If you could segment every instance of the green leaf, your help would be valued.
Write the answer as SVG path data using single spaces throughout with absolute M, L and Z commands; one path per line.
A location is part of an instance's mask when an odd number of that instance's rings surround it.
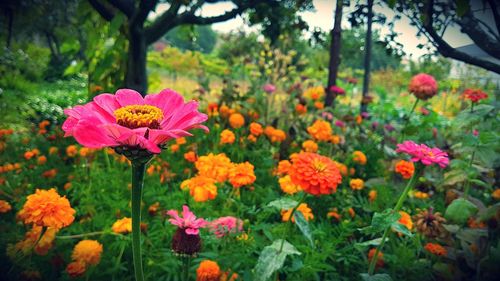
M 483 211 L 479 212 L 479 220 L 483 221 L 487 220 L 492 217 L 497 213 L 500 208 L 500 203 L 497 203 L 489 207 Z
M 458 224 L 463 225 L 467 222 L 468 218 L 475 214 L 479 209 L 471 202 L 463 198 L 460 198 L 453 201 L 447 208 L 445 212 L 445 218 L 450 222 Z
M 277 270 L 281 269 L 288 255 L 301 255 L 301 253 L 291 244 L 286 241 L 283 242 L 283 247 L 281 251 L 280 250 L 283 239 L 279 239 L 274 241 L 271 245 L 265 247 L 261 253 L 258 260 L 257 264 L 255 268 L 255 275 L 254 280 L 259 281 L 264 280 L 268 280 L 272 275 Z
M 409 229 L 404 225 L 398 222 L 394 222 L 391 227 L 396 231 L 405 235 L 410 236 L 408 237 L 413 237 L 413 235 Z
M 382 237 L 378 238 L 355 244 L 354 247 L 358 249 L 361 249 L 365 247 L 372 246 L 377 246 L 381 244 L 382 238 L 380 238 Z M 388 240 L 387 238 L 386 241 Z
M 282 210 L 286 210 L 293 209 L 296 205 L 297 207 L 298 202 L 292 199 L 288 198 L 282 198 L 273 201 L 267 204 L 268 207 L 274 207 L 281 211 Z
M 307 221 L 304 217 L 302 213 L 298 211 L 297 210 L 294 214 L 295 223 L 299 228 L 300 230 L 310 243 L 311 247 L 314 247 L 314 245 L 311 232 Z
M 361 276 L 363 281 L 392 281 L 392 278 L 387 274 L 378 274 L 370 275 L 366 273 L 362 273 Z
M 399 213 L 395 212 L 391 209 L 387 209 L 380 213 L 374 213 L 372 220 L 372 222 L 370 226 L 359 229 L 363 232 L 367 234 L 374 233 L 378 233 L 383 231 L 387 228 L 390 227 L 402 217 Z

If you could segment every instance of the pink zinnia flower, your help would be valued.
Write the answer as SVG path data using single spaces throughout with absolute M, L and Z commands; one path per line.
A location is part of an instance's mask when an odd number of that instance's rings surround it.
M 333 114 L 329 112 L 324 111 L 324 112 L 321 113 L 321 117 L 327 120 L 331 121 L 333 118 Z
M 330 92 L 334 93 L 336 95 L 343 95 L 345 94 L 345 90 L 342 88 L 338 86 L 334 85 L 329 88 Z
M 425 165 L 438 164 L 441 168 L 445 168 L 449 163 L 448 154 L 444 152 L 438 148 L 430 148 L 424 144 L 417 144 L 412 141 L 406 141 L 401 144 L 398 144 L 397 147 L 396 152 L 401 153 L 405 153 L 411 156 L 411 161 L 416 162 L 420 161 Z
M 343 122 L 344 121 L 338 120 L 334 122 L 335 126 L 342 128 L 345 127 L 345 123 Z
M 418 99 L 426 100 L 432 97 L 437 94 L 437 83 L 433 76 L 423 73 L 421 73 L 414 76 L 411 80 L 408 88 L 410 92 L 414 94 Z
M 483 99 L 487 99 L 489 95 L 479 89 L 467 89 L 463 91 L 462 98 L 467 99 L 469 99 L 471 102 L 476 103 Z
M 192 135 L 187 131 L 194 128 L 201 128 L 208 131 L 201 123 L 207 120 L 207 115 L 197 112 L 198 104 L 195 100 L 185 103 L 181 95 L 170 89 L 166 89 L 157 94 L 148 95 L 143 98 L 138 92 L 128 89 L 122 89 L 117 91 L 115 95 L 111 94 L 101 94 L 95 97 L 92 102 L 83 105 L 79 105 L 64 111 L 68 117 L 62 127 L 65 132 L 65 136 L 73 136 L 81 145 L 92 148 L 113 147 L 125 146 L 146 149 L 152 153 L 161 153 L 160 146 L 170 139 Z
M 276 89 L 276 87 L 272 84 L 268 84 L 270 83 L 266 84 L 263 86 L 263 90 L 269 94 L 273 93 Z
M 171 217 L 169 220 L 170 223 L 177 226 L 181 229 L 185 230 L 185 233 L 191 235 L 199 235 L 199 228 L 204 228 L 208 223 L 203 219 L 197 219 L 193 212 L 192 213 L 187 205 L 183 205 L 182 218 L 179 215 L 177 210 L 170 210 L 166 213 Z
M 230 216 L 226 216 L 228 217 L 221 217 L 209 223 L 209 228 L 211 232 L 215 234 L 217 238 L 221 238 L 225 236 L 230 233 L 238 233 L 243 231 L 243 221 L 240 219 Z

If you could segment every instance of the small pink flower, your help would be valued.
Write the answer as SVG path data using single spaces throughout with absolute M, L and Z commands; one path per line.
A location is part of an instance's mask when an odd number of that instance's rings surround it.
M 230 216 L 226 216 L 228 217 L 221 217 L 213 221 L 208 224 L 210 231 L 215 234 L 217 238 L 221 238 L 225 236 L 230 233 L 238 233 L 243 231 L 243 221 L 240 219 Z
M 263 89 L 266 93 L 270 94 L 276 91 L 276 87 L 272 84 L 268 83 L 269 84 L 265 84 L 263 87 Z
M 401 144 L 398 144 L 397 147 L 396 152 L 401 153 L 405 153 L 411 156 L 411 161 L 416 162 L 420 161 L 424 165 L 438 164 L 441 168 L 445 168 L 449 163 L 448 153 L 442 151 L 438 148 L 430 148 L 424 144 L 417 144 L 412 141 L 406 141 Z
M 420 111 L 424 116 L 426 116 L 430 114 L 430 112 L 427 108 L 423 107 L 422 108 L 421 106 Z
M 332 86 L 330 86 L 329 91 L 335 94 L 336 95 L 343 95 L 345 94 L 345 90 L 342 88 L 338 86 L 334 85 Z
M 438 89 L 437 83 L 433 76 L 424 73 L 420 73 L 412 77 L 412 78 L 408 87 L 409 91 L 413 94 L 419 99 L 426 100 L 432 97 L 437 94 L 437 87 Z
M 333 114 L 329 112 L 324 111 L 324 112 L 321 113 L 321 117 L 327 120 L 331 121 L 333 118 Z
M 209 131 L 206 126 L 200 124 L 207 120 L 207 115 L 197 112 L 198 104 L 195 100 L 185 103 L 181 95 L 170 89 L 166 89 L 157 94 L 148 95 L 143 98 L 138 92 L 128 89 L 122 89 L 113 94 L 101 94 L 95 97 L 92 102 L 82 105 L 78 105 L 64 111 L 68 117 L 62 127 L 65 132 L 65 136 L 73 136 L 81 145 L 92 148 L 113 147 L 123 146 L 146 149 L 152 153 L 161 153 L 160 147 L 170 139 L 193 135 L 187 131 L 194 128 L 199 128 Z
M 208 224 L 203 218 L 197 219 L 197 218 L 187 205 L 183 205 L 182 218 L 179 215 L 177 210 L 170 210 L 166 213 L 171 217 L 169 220 L 170 223 L 177 226 L 182 229 L 184 229 L 186 234 L 193 235 L 199 235 L 199 228 L 203 228 Z
M 475 128 L 472 132 L 473 136 L 477 137 L 479 135 L 479 131 L 476 129 Z
M 345 123 L 343 122 L 344 121 L 338 120 L 334 122 L 335 126 L 342 128 L 345 127 Z

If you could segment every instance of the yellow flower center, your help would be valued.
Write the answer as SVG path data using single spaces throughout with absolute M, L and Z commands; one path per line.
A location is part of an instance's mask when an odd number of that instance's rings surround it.
M 160 128 L 160 123 L 163 118 L 163 113 L 160 108 L 150 105 L 129 105 L 118 109 L 114 111 L 115 116 L 118 124 L 132 129 L 143 127 L 147 127 L 152 129 L 156 129 Z
M 312 164 L 313 167 L 317 172 L 321 172 L 325 170 L 327 166 L 325 163 L 317 159 L 316 158 Z

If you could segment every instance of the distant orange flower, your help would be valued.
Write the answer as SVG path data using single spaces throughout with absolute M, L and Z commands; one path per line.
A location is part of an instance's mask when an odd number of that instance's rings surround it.
M 292 159 L 292 164 L 289 173 L 293 182 L 299 185 L 306 192 L 314 195 L 329 194 L 336 192 L 337 187 L 342 181 L 342 177 L 335 163 L 330 158 L 314 153 L 302 152 Z
M 351 179 L 350 181 L 350 185 L 351 189 L 356 190 L 362 190 L 364 187 L 364 181 L 361 179 Z
M 429 193 L 420 191 L 417 191 L 413 193 L 413 195 L 415 198 L 422 199 L 428 199 L 430 197 Z
M 132 219 L 127 217 L 123 217 L 125 218 L 119 219 L 112 225 L 112 228 L 111 228 L 114 233 L 122 233 L 124 234 L 132 232 Z
M 86 271 L 87 266 L 86 265 L 85 263 L 78 261 L 72 261 L 74 262 L 69 263 L 67 267 L 66 266 L 66 271 L 70 277 L 75 278 L 83 275 Z
M 66 149 L 66 153 L 68 157 L 75 157 L 77 155 L 78 151 L 77 147 L 75 146 L 77 145 L 69 145 Z
M 52 155 L 57 153 L 58 152 L 58 148 L 53 146 L 49 148 L 49 155 Z
M 307 113 L 307 107 L 304 105 L 299 103 L 299 104 L 296 105 L 295 110 L 299 115 L 303 115 L 303 114 Z
M 173 143 L 170 147 L 171 152 L 175 153 L 175 152 L 179 151 L 180 147 L 180 145 L 176 143 L 174 145 Z
M 285 193 L 290 194 L 294 194 L 302 190 L 300 186 L 293 183 L 289 175 L 285 175 L 284 177 L 279 178 L 279 182 L 281 190 Z
M 37 164 L 39 165 L 42 165 L 46 163 L 47 161 L 47 157 L 42 155 L 43 156 L 39 156 L 37 160 Z
M 340 221 L 342 217 L 340 213 L 339 215 L 337 208 L 332 209 L 334 210 L 328 212 L 327 215 L 328 218 L 334 218 L 337 220 L 335 221 Z
M 216 182 L 222 182 L 226 181 L 227 177 L 228 177 L 229 171 L 232 166 L 231 160 L 223 153 L 215 155 L 213 153 L 207 154 L 209 155 L 199 157 L 197 161 L 195 162 L 195 166 L 199 174 L 216 180 Z
M 374 202 L 376 200 L 377 196 L 377 191 L 375 190 L 370 190 L 368 195 L 369 199 L 370 202 Z
M 0 213 L 4 213 L 9 212 L 12 208 L 10 204 L 8 204 L 10 203 L 4 200 L 0 200 Z
M 492 193 L 492 197 L 496 200 L 500 200 L 500 188 L 495 189 Z
M 254 167 L 251 163 L 247 162 L 246 162 L 238 164 L 234 164 L 229 171 L 229 182 L 234 186 L 232 187 L 238 188 L 245 185 L 249 185 L 255 182 L 256 178 L 255 174 L 254 173 Z
M 367 161 L 367 157 L 366 156 L 363 152 L 359 151 L 354 151 L 352 155 L 353 159 L 353 163 L 354 162 L 361 165 L 366 165 Z
M 283 130 L 277 129 L 271 126 L 267 126 L 264 131 L 264 134 L 269 138 L 271 142 L 275 143 L 276 142 L 281 142 L 285 140 L 286 138 L 286 134 Z
M 189 151 L 184 154 L 184 159 L 188 161 L 189 162 L 193 163 L 196 162 L 197 158 L 196 153 L 193 151 Z
M 252 135 L 257 137 L 261 135 L 264 131 L 264 130 L 261 124 L 254 122 L 252 122 L 249 126 L 250 132 Z
M 276 171 L 277 175 L 281 175 L 280 176 L 288 174 L 289 171 L 292 164 L 291 163 L 289 160 L 281 160 L 278 164 L 277 170 Z
M 318 144 L 312 140 L 307 140 L 302 143 L 302 147 L 305 152 L 313 152 L 313 153 L 317 152 L 318 148 Z
M 307 97 L 313 100 L 317 100 L 324 96 L 325 95 L 325 91 L 324 87 L 320 86 L 315 86 L 317 87 L 312 87 L 308 88 L 304 91 L 303 96 Z
M 29 160 L 35 156 L 36 156 L 34 152 L 32 151 L 28 151 L 24 153 L 24 158 L 27 160 Z
M 230 108 L 228 106 L 224 105 L 223 105 L 221 106 L 220 106 L 219 110 L 220 116 L 226 118 L 228 115 L 229 117 L 230 112 Z
M 181 145 L 188 143 L 187 142 L 187 141 L 185 137 L 179 137 L 181 138 L 177 138 L 175 139 L 176 143 L 176 144 Z
M 45 178 L 54 178 L 57 174 L 58 170 L 56 169 L 51 169 L 49 170 L 48 170 L 42 173 L 42 176 Z
M 332 129 L 330 123 L 326 121 L 318 119 L 312 125 L 307 128 L 307 132 L 315 139 L 319 141 L 328 141 L 331 139 L 332 133 Z
M 250 142 L 254 143 L 258 140 L 257 139 L 254 135 L 250 134 L 249 136 L 248 134 L 247 140 Z
M 226 129 L 222 131 L 220 135 L 220 144 L 230 144 L 234 143 L 236 138 L 234 133 L 230 130 L 228 129 Z
M 183 189 L 189 188 L 190 194 L 196 202 L 204 202 L 208 200 L 214 200 L 217 195 L 217 187 L 215 184 L 215 179 L 211 178 L 202 175 L 198 175 L 191 178 L 183 181 L 180 186 L 182 190 Z
M 301 212 L 307 222 L 308 221 L 314 219 L 314 216 L 311 209 L 310 209 L 306 203 L 301 203 L 295 212 Z M 291 216 L 291 213 L 293 209 L 288 209 L 290 210 L 282 210 L 281 213 L 282 217 L 282 221 L 285 222 L 289 221 Z M 291 218 L 292 222 L 296 222 L 295 221 L 294 217 Z
M 79 261 L 84 263 L 87 265 L 96 265 L 100 262 L 101 254 L 103 250 L 103 246 L 98 241 L 94 240 L 82 240 L 76 244 L 74 248 L 71 256 L 74 261 Z
M 213 261 L 209 260 L 205 260 L 200 263 L 200 264 L 197 270 L 196 271 L 197 276 L 196 277 L 196 281 L 220 281 L 221 274 L 222 274 L 220 269 L 217 263 Z
M 330 141 L 331 143 L 335 144 L 339 144 L 341 139 L 340 136 L 336 135 L 332 135 Z
M 26 224 L 32 224 L 40 226 L 51 227 L 58 229 L 70 225 L 74 220 L 74 216 L 75 210 L 70 205 L 69 201 L 65 196 L 61 197 L 54 188 L 47 190 L 43 190 L 37 189 L 35 194 L 29 195 L 26 202 L 21 210 L 18 214 L 18 217 Z
M 434 243 L 427 243 L 424 248 L 429 252 L 432 254 L 439 256 L 446 256 L 447 254 L 447 250 L 442 246 L 438 244 Z
M 320 110 L 324 108 L 324 103 L 319 101 L 315 101 L 317 102 L 314 102 L 314 106 L 318 109 L 320 109 Z
M 242 114 L 238 113 L 234 113 L 230 115 L 229 119 L 229 123 L 232 128 L 235 129 L 241 128 L 245 123 L 245 120 Z
M 399 223 L 403 225 L 410 231 L 411 231 L 413 227 L 413 223 L 411 217 L 408 213 L 403 211 L 399 211 L 399 213 L 401 216 L 401 217 L 398 221 Z
M 352 219 L 353 218 L 356 216 L 356 213 L 352 207 L 348 209 L 348 212 Z
M 395 166 L 395 171 L 401 175 L 404 179 L 410 179 L 413 175 L 415 169 L 414 166 L 413 162 L 402 160 L 398 161 Z
M 378 252 L 376 263 L 376 267 L 382 267 L 384 266 L 383 253 L 380 251 Z M 369 250 L 368 257 L 369 263 L 374 258 L 376 251 L 376 250 L 377 249 L 373 248 Z
M 348 176 L 348 170 L 347 166 L 343 164 L 336 161 L 334 161 L 335 166 L 336 165 L 340 172 L 342 176 Z

